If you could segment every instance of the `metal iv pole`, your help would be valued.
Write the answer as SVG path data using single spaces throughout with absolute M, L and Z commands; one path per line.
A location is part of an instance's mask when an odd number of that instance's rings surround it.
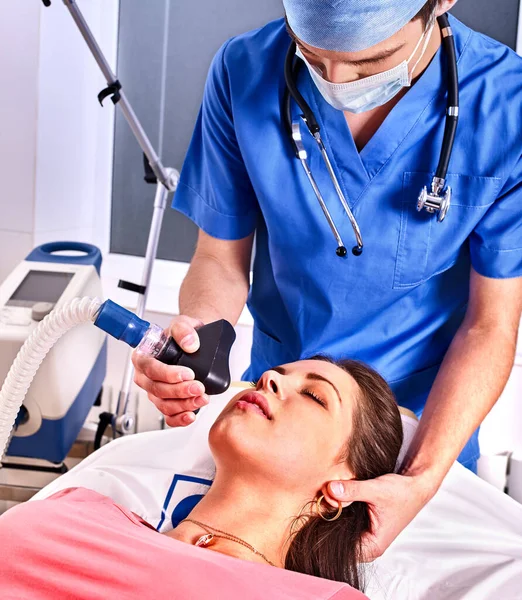
M 120 280 L 119 287 L 136 292 L 138 296 L 137 308 L 135 312 L 140 318 L 144 315 L 154 261 L 156 256 L 163 217 L 169 194 L 175 192 L 179 179 L 179 172 L 172 168 L 165 168 L 156 153 L 122 89 L 121 84 L 111 69 L 77 5 L 76 0 L 63 0 L 95 59 L 107 82 L 107 87 L 97 95 L 101 105 L 105 98 L 110 97 L 114 105 L 120 106 L 124 116 L 143 152 L 147 183 L 157 183 L 154 205 L 154 210 L 147 245 L 141 283 L 137 284 Z M 133 433 L 136 421 L 129 409 L 129 401 L 134 371 L 131 359 L 132 350 L 129 353 L 115 413 L 101 413 L 94 447 L 100 444 L 104 432 L 108 425 L 112 425 L 113 437 Z M 51 0 L 42 0 L 46 7 L 51 6 Z

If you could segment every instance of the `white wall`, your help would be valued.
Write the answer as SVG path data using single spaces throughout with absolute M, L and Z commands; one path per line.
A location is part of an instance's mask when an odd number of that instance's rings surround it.
M 63 239 L 81 240 L 102 245 L 105 241 L 111 182 L 114 110 L 111 103 L 102 111 L 96 98 L 98 91 L 105 87 L 105 82 L 65 6 L 58 0 L 49 8 L 44 8 L 40 0 L 3 0 L 0 4 L 0 72 L 2 77 L 0 145 L 0 245 L 0 282 L 36 244 Z M 118 0 L 82 0 L 81 8 L 94 34 L 111 64 L 116 65 Z
M 518 359 L 517 363 L 514 368 L 510 379 L 502 396 L 484 422 L 480 432 L 481 452 L 485 455 L 492 455 L 510 451 L 522 454 L 522 360 Z
M 0 282 L 4 279 L 12 269 L 33 247 L 35 173 L 36 169 L 36 138 L 38 103 L 38 82 L 41 2 L 29 1 L 3 0 L 0 4 L 0 71 L 1 77 L 0 112 L 1 123 L 0 132 L 0 246 Z
M 35 245 L 61 239 L 86 241 L 102 246 L 106 235 L 99 226 L 100 215 L 108 214 L 111 193 L 114 107 L 109 99 L 103 109 L 98 102 L 96 94 L 107 85 L 104 78 L 72 18 L 62 2 L 55 1 L 50 8 L 42 9 L 40 32 L 39 101 L 39 113 L 37 143 L 34 240 Z M 116 65 L 118 0 L 82 0 L 78 5 L 113 70 Z

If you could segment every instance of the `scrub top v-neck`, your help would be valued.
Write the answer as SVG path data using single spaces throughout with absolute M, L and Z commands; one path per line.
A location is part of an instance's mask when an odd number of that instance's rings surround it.
M 513 51 L 451 19 L 456 45 L 461 87 L 461 119 L 447 180 L 453 191 L 453 202 L 445 222 L 437 223 L 436 216 L 416 211 L 416 197 L 434 174 L 442 143 L 446 104 L 446 55 L 440 49 L 422 75 L 400 100 L 361 152 L 357 150 L 344 116 L 325 102 L 304 68 L 299 75 L 299 88 L 318 119 L 324 140 L 345 196 L 359 223 L 365 243 L 363 256 L 337 257 L 335 240 L 284 131 L 280 110 L 284 87 L 283 64 L 290 41 L 282 19 L 228 41 L 217 53 L 210 70 L 202 106 L 173 204 L 208 234 L 221 239 L 238 240 L 256 231 L 254 274 L 248 304 L 255 321 L 251 363 L 244 379 L 256 379 L 268 368 L 319 353 L 359 359 L 375 367 L 390 383 L 400 403 L 420 414 L 445 353 L 463 319 L 468 304 L 470 267 L 486 277 L 500 278 L 522 276 L 522 176 L 520 120 L 522 113 L 522 60 Z M 311 136 L 304 136 L 309 162 L 332 215 L 347 245 L 351 245 L 353 232 Z

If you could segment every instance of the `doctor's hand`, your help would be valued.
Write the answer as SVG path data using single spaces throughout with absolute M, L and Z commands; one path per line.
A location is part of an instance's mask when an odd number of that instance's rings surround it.
M 194 380 L 195 376 L 194 372 L 186 367 L 166 365 L 153 358 L 134 352 L 132 356 L 132 361 L 135 368 L 134 382 L 148 393 L 148 397 L 164 416 L 166 424 L 172 427 L 186 426 L 191 424 L 196 418 L 193 411 L 207 404 L 209 400 L 202 383 Z M 173 319 L 170 326 L 170 334 L 185 352 L 192 353 L 199 349 L 199 339 L 196 328 L 202 326 L 204 322 L 185 316 L 178 316 Z
M 400 475 L 390 474 L 372 480 L 362 481 L 352 480 L 348 481 L 330 482 L 328 486 L 329 497 L 342 502 L 350 502 L 359 501 L 368 503 L 371 525 L 371 531 L 365 535 L 362 541 L 363 545 L 364 562 L 370 562 L 381 556 L 400 533 L 414 518 L 435 494 L 440 484 L 425 474 L 421 475 Z M 328 499 L 332 506 L 338 506 L 337 502 L 333 502 Z

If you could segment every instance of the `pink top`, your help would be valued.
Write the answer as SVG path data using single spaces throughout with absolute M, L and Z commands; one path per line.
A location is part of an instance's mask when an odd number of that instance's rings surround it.
M 175 599 L 284 600 L 360 600 L 367 597 L 347 585 L 230 557 L 208 549 L 195 547 L 159 533 L 133 513 L 116 504 L 109 498 L 83 488 L 71 488 L 57 493 L 47 499 L 22 504 L 7 511 L 0 519 L 0 596 L 1 600 L 50 599 L 90 600 L 111 598 L 126 599 Z

